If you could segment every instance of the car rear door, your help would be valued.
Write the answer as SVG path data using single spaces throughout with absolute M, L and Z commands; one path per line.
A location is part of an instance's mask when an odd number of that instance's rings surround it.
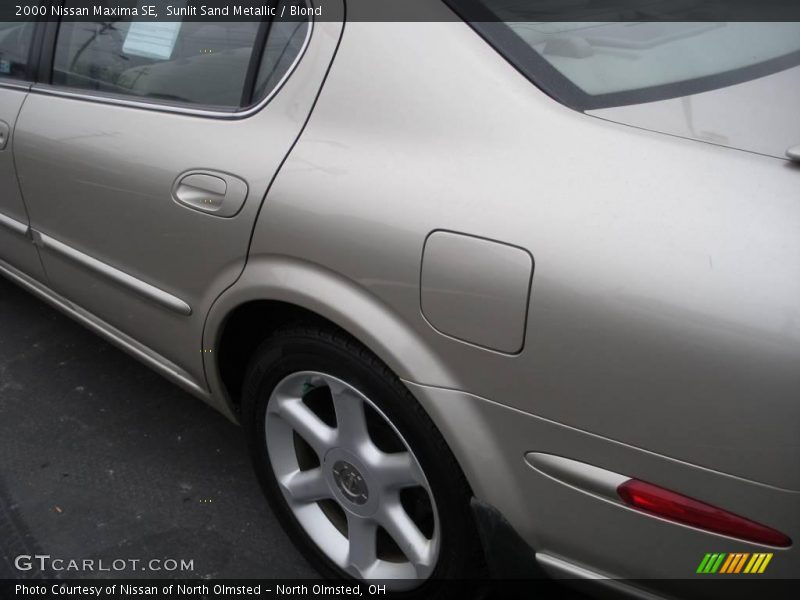
M 0 22 L 0 267 L 18 276 L 22 273 L 40 281 L 44 281 L 44 275 L 36 247 L 30 242 L 28 215 L 16 177 L 13 152 L 15 127 L 20 110 L 28 94 L 30 69 L 30 59 L 34 36 L 35 24 L 31 22 Z
M 36 83 L 20 115 L 16 135 L 16 158 L 21 186 L 29 205 L 31 223 L 53 289 L 101 320 L 157 353 L 191 387 L 204 385 L 201 340 L 205 316 L 216 297 L 237 278 L 243 268 L 256 215 L 270 183 L 305 124 L 336 48 L 341 22 L 206 22 L 158 23 L 112 21 L 89 23 L 63 21 L 58 29 L 48 81 Z

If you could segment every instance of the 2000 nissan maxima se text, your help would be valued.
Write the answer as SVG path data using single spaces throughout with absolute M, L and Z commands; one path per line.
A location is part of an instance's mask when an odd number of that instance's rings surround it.
M 800 190 L 799 149 L 800 25 L 793 23 L 536 23 L 485 0 L 499 20 L 465 23 L 444 2 L 429 0 L 425 23 L 358 23 L 359 1 L 347 1 L 348 20 L 159 23 L 158 37 L 141 21 L 0 23 L 0 258 L 1 273 L 92 328 L 243 426 L 265 495 L 297 545 L 324 575 L 379 581 L 426 595 L 449 590 L 444 579 L 477 576 L 512 543 L 482 546 L 480 540 L 518 540 L 534 567 L 556 576 L 651 580 L 652 592 L 666 594 L 671 580 L 740 572 L 767 578 L 798 578 L 800 526 Z

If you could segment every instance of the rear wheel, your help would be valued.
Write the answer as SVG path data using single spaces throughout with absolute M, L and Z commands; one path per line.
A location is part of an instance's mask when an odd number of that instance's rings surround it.
M 470 492 L 457 463 L 430 419 L 395 375 L 365 348 L 338 331 L 298 326 L 276 333 L 259 348 L 248 369 L 243 394 L 243 414 L 253 461 L 267 498 L 291 537 L 309 559 L 325 576 L 381 581 L 394 590 L 430 595 L 455 590 L 452 584 L 443 587 L 441 579 L 469 579 L 481 573 L 481 553 L 469 507 Z

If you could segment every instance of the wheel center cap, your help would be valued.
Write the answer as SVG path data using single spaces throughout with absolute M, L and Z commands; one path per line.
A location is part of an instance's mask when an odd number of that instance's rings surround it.
M 334 498 L 344 510 L 361 517 L 369 517 L 373 515 L 380 504 L 381 492 L 378 482 L 373 479 L 368 465 L 363 462 L 357 455 L 345 449 L 337 447 L 332 449 L 327 452 L 322 462 L 323 473 L 329 489 L 332 493 Z
M 333 477 L 336 484 L 346 498 L 355 504 L 362 505 L 367 502 L 369 495 L 367 486 L 363 477 L 356 467 L 344 460 L 337 460 L 332 467 Z

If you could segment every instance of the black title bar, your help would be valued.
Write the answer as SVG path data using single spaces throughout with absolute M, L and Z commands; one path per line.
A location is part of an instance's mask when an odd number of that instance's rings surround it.
M 9 22 L 42 20 L 101 21 L 136 20 L 149 21 L 254 21 L 266 19 L 306 19 L 310 17 L 320 21 L 340 21 L 345 13 L 348 21 L 374 22 L 505 21 L 540 22 L 579 21 L 591 22 L 680 21 L 800 21 L 800 2 L 792 0 L 586 0 L 575 2 L 565 2 L 557 0 L 309 0 L 305 1 L 291 0 L 1 0 L 0 5 L 0 20 Z

